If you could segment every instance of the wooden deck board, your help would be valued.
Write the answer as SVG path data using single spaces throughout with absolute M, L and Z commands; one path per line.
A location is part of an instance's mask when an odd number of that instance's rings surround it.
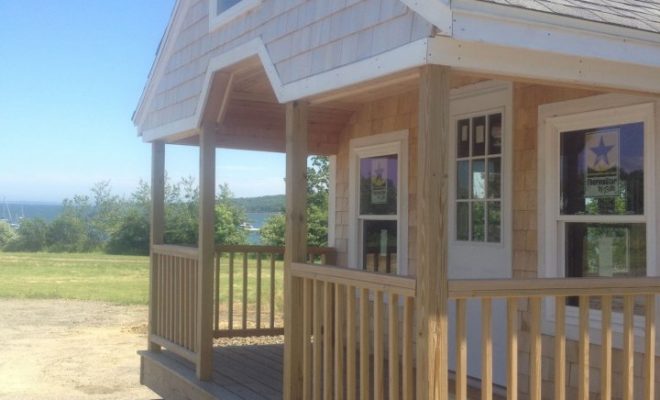
M 212 381 L 203 384 L 207 391 L 214 394 L 218 400 L 279 400 L 283 399 L 282 392 L 283 345 L 257 345 L 218 347 L 214 348 L 214 367 Z M 194 380 L 194 366 L 189 362 L 169 352 L 164 354 L 155 356 L 155 359 L 166 358 L 171 368 L 178 368 L 184 370 L 189 370 L 190 379 Z M 480 391 L 476 388 L 469 388 L 468 399 L 472 400 L 480 398 Z M 453 380 L 450 384 L 450 399 L 453 399 Z M 370 384 L 373 389 L 373 376 L 370 376 Z M 500 400 L 504 398 L 495 395 L 493 399 Z M 388 365 L 383 366 L 385 373 Z

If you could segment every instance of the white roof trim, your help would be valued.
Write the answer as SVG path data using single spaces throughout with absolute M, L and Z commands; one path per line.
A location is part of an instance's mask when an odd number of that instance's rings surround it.
M 156 86 L 156 82 L 160 81 L 165 72 L 166 64 L 163 60 L 169 59 L 174 47 L 174 42 L 182 27 L 184 19 L 183 13 L 188 10 L 191 0 L 177 0 L 162 39 L 151 70 L 148 77 L 147 84 L 142 93 L 133 117 L 133 121 L 136 126 L 142 125 L 146 116 L 145 110 L 148 110 L 155 94 Z
M 451 36 L 452 32 L 452 12 L 450 4 L 450 0 L 399 0 L 409 8 L 421 16 L 438 29 L 438 33 L 442 35 Z
M 252 57 L 258 57 L 264 68 L 271 85 L 279 102 L 283 103 L 338 89 L 426 64 L 427 39 L 421 39 L 371 58 L 307 78 L 289 83 L 284 86 L 265 46 L 263 40 L 259 37 L 211 59 L 205 76 L 203 90 L 200 96 L 200 101 L 193 117 L 171 123 L 142 133 L 143 141 L 151 141 L 165 138 L 176 132 L 186 131 L 194 133 L 201 126 L 203 112 L 206 106 L 212 80 L 215 73 Z
M 516 47 L 553 53 L 595 58 L 630 64 L 660 67 L 660 35 L 629 29 L 621 29 L 617 26 L 596 23 L 590 24 L 585 21 L 548 14 L 527 11 L 505 6 L 493 7 L 488 3 L 478 2 L 479 9 L 472 0 L 459 0 L 454 7 L 454 22 L 453 37 L 459 40 L 489 43 L 501 46 Z M 643 33 L 637 37 L 623 36 L 630 33 Z M 576 21 L 580 21 L 580 27 L 574 25 Z M 458 5 L 470 7 L 458 9 Z M 567 25 L 563 25 L 559 22 L 571 22 Z M 499 9 L 500 13 L 488 12 Z M 514 13 L 504 14 L 506 10 Z M 527 18 L 534 15 L 534 20 Z M 601 30 L 590 29 L 597 27 Z
M 494 45 L 489 43 L 464 41 L 441 37 L 429 39 L 428 60 L 430 64 L 447 65 L 458 69 L 482 73 L 586 85 L 649 93 L 660 93 L 660 66 L 652 66 L 629 64 L 575 55 L 553 54 L 543 51 Z

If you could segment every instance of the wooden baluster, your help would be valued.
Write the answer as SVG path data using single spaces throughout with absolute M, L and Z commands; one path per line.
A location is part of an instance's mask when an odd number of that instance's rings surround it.
M 248 253 L 244 251 L 243 256 L 243 276 L 242 291 L 243 289 L 242 298 L 242 329 L 245 330 L 247 329 L 248 305 Z
M 369 302 L 369 289 L 362 289 L 360 295 L 360 400 L 368 400 L 370 397 L 370 327 Z
M 229 259 L 229 267 L 228 286 L 229 284 L 228 291 L 228 329 L 229 331 L 233 330 L 234 294 L 234 252 L 230 252 Z
M 413 362 L 413 327 L 415 322 L 414 319 L 414 297 L 406 297 L 404 304 L 403 340 L 402 368 L 403 370 L 403 396 L 404 400 L 413 400 L 415 395 L 414 388 L 415 382 L 413 374 L 414 365 Z
M 332 322 L 333 316 L 333 284 L 330 282 L 324 282 L 324 301 L 323 314 L 324 318 L 323 327 L 323 389 L 323 396 L 324 400 L 328 400 L 332 399 L 333 378 L 333 373 L 332 369 L 333 365 L 333 320 Z
M 355 400 L 357 383 L 356 382 L 356 311 L 356 294 L 355 287 L 348 285 L 346 294 L 347 304 L 346 342 L 347 340 L 346 355 L 346 389 L 347 393 L 346 398 L 348 400 Z
M 262 299 L 262 260 L 261 253 L 257 251 L 256 255 L 257 259 L 257 278 L 256 287 L 257 285 L 256 292 L 256 328 L 261 330 L 261 319 L 262 305 L 261 307 L 262 302 L 261 297 Z M 307 299 L 307 297 L 304 298 Z
M 634 306 L 634 296 L 624 296 L 624 308 L 623 315 L 624 319 L 623 336 L 623 400 L 633 400 L 634 388 L 634 333 L 633 328 Z
M 195 307 L 196 291 L 195 293 L 196 284 L 197 280 L 196 275 L 197 266 L 195 261 L 191 260 L 189 264 L 189 271 L 190 277 L 188 282 L 189 288 L 189 329 L 190 347 L 191 351 L 195 351 L 195 326 L 196 322 L 195 313 L 196 308 Z
M 535 297 L 530 299 L 531 318 L 530 341 L 530 400 L 541 400 L 542 379 L 541 374 L 542 351 L 541 332 L 540 326 L 541 322 L 541 298 Z
M 272 330 L 275 326 L 275 254 L 271 253 L 270 256 L 270 327 Z
M 481 325 L 482 335 L 481 339 L 482 343 L 482 373 L 481 398 L 483 400 L 492 400 L 492 389 L 493 385 L 492 376 L 492 300 L 489 298 L 483 298 L 481 304 Z
M 345 328 L 344 324 L 346 309 L 346 303 L 345 286 L 339 284 L 335 284 L 335 312 L 334 321 L 335 325 L 334 358 L 334 392 L 336 400 L 344 399 L 344 379 L 343 374 L 345 370 L 344 361 L 344 351 L 345 347 L 344 338 L 344 332 Z
M 466 327 L 467 301 L 464 299 L 457 299 L 456 302 L 456 381 L 456 400 L 467 400 L 467 350 Z
M 566 373 L 565 368 L 566 364 L 565 345 L 565 310 L 566 298 L 562 296 L 557 296 L 555 299 L 555 332 L 554 359 L 555 399 L 560 400 L 565 400 L 565 386 Z
M 612 369 L 612 331 L 611 327 L 612 305 L 612 296 L 603 296 L 601 300 L 602 319 L 601 320 L 601 333 L 602 337 L 601 342 L 601 395 L 603 399 L 611 399 L 612 393 L 611 373 Z
M 389 303 L 388 312 L 389 310 L 388 321 L 388 334 L 389 344 L 388 348 L 389 366 L 389 400 L 398 400 L 400 397 L 400 385 L 399 374 L 400 370 L 399 355 L 399 318 L 398 314 L 399 300 L 397 294 L 390 294 L 388 299 Z
M 221 257 L 222 253 L 216 249 L 215 260 L 215 277 L 214 300 L 215 308 L 214 312 L 215 318 L 215 322 L 214 324 L 216 333 L 220 328 L 220 275 Z
M 320 400 L 322 392 L 322 347 L 323 339 L 322 335 L 323 307 L 323 283 L 319 281 L 314 283 L 313 314 L 313 333 L 314 337 L 313 348 L 313 400 Z
M 313 324 L 312 320 L 313 316 L 313 286 L 314 282 L 310 279 L 304 279 L 303 284 L 303 315 L 304 337 L 305 344 L 303 348 L 303 397 L 307 399 L 312 399 L 312 387 L 313 383 L 312 378 L 312 343 L 311 343 Z M 260 268 L 258 262 L 258 271 Z
M 183 338 L 184 334 L 183 330 L 184 326 L 183 317 L 184 313 L 183 292 L 183 266 L 186 261 L 184 258 L 180 258 L 177 268 L 177 291 L 176 295 L 177 303 L 177 344 L 181 344 L 184 343 Z
M 590 305 L 588 296 L 579 296 L 579 303 L 579 369 L 578 396 L 579 400 L 589 400 L 589 348 L 590 344 L 589 333 L 589 313 Z
M 647 295 L 645 299 L 645 348 L 644 371 L 644 399 L 655 399 L 655 347 L 656 339 L 655 316 L 656 305 L 655 302 L 655 295 Z
M 383 326 L 383 291 L 376 291 L 374 301 L 374 314 L 373 312 L 374 323 L 374 399 L 384 399 L 384 390 L 383 371 L 384 367 L 383 342 L 384 331 Z
M 518 308 L 518 298 L 507 298 L 507 325 L 508 347 L 507 362 L 507 400 L 517 400 L 518 396 L 518 316 L 517 318 Z

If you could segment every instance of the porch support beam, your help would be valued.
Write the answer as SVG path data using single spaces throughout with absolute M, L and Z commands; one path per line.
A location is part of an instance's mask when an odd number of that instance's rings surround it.
M 284 283 L 284 300 L 285 304 L 284 313 L 284 399 L 302 400 L 304 395 L 302 390 L 303 384 L 303 362 L 302 351 L 305 344 L 302 319 L 303 315 L 303 284 L 301 278 L 294 278 L 291 273 L 291 265 L 295 262 L 305 262 L 307 251 L 307 227 L 306 214 L 307 180 L 308 104 L 302 102 L 291 102 L 286 105 L 286 221 Z
M 152 142 L 151 190 L 150 241 L 150 249 L 155 245 L 164 244 L 165 211 L 164 195 L 165 181 L 165 143 L 161 141 Z M 155 264 L 154 255 L 152 254 L 150 260 L 149 294 L 150 298 L 149 307 L 149 334 L 155 334 L 155 325 L 158 305 L 156 296 L 155 285 Z M 151 351 L 160 351 L 162 347 L 148 340 L 148 349 Z
M 447 226 L 448 204 L 447 190 L 448 186 L 449 126 L 449 67 L 429 65 L 422 68 L 419 93 L 418 157 L 417 162 L 418 179 L 417 184 L 417 234 L 418 248 L 416 314 L 417 318 L 417 398 L 425 400 L 443 400 L 448 398 L 448 331 L 447 327 L 448 287 Z
M 216 150 L 215 141 L 215 123 L 206 123 L 201 127 L 199 144 L 200 150 L 200 166 L 199 177 L 200 181 L 199 204 L 199 233 L 198 244 L 199 258 L 197 315 L 197 355 L 196 372 L 199 380 L 210 380 L 212 376 L 213 362 L 213 283 L 215 216 L 215 154 Z

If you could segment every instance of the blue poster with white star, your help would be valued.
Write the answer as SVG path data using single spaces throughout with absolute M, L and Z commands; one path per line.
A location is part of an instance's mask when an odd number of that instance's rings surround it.
M 619 192 L 620 148 L 619 143 L 620 131 L 617 129 L 593 132 L 585 135 L 586 162 L 585 164 L 586 168 L 585 197 L 606 197 L 617 196 Z

